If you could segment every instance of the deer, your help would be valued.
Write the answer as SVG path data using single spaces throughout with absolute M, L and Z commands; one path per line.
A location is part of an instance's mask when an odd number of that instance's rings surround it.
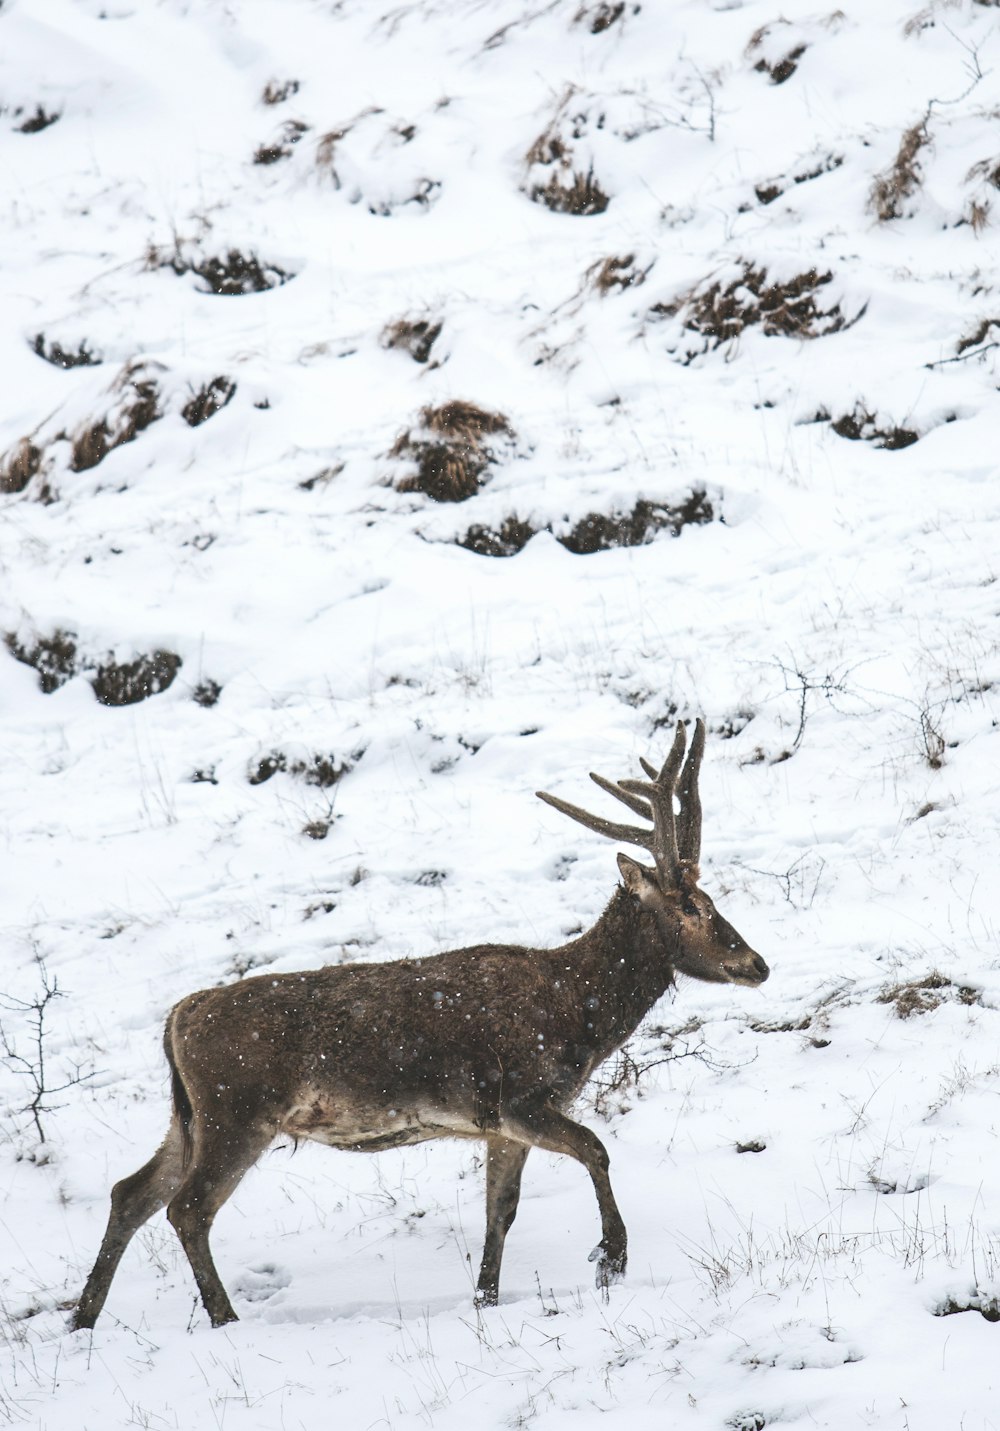
M 582 1164 L 591 1178 L 600 1216 L 601 1240 L 590 1255 L 603 1294 L 627 1269 L 627 1232 L 609 1181 L 609 1155 L 599 1136 L 567 1112 L 595 1070 L 621 1047 L 679 974 L 710 982 L 757 987 L 769 977 L 769 967 L 716 908 L 698 882 L 702 813 L 698 788 L 706 727 L 698 719 L 687 754 L 682 721 L 661 770 L 642 759 L 645 780 L 590 778 L 645 823 L 626 824 L 595 815 L 544 791 L 538 798 L 593 832 L 650 853 L 651 867 L 619 851 L 620 882 L 596 924 L 571 941 L 553 949 L 487 944 L 389 962 L 336 964 L 305 972 L 262 975 L 187 995 L 166 1018 L 164 1046 L 172 1090 L 172 1117 L 164 1141 L 144 1167 L 114 1185 L 105 1238 L 69 1323 L 72 1330 L 94 1328 L 124 1250 L 138 1229 L 162 1208 L 180 1240 L 213 1328 L 238 1319 L 212 1258 L 208 1237 L 216 1214 L 275 1138 L 309 1139 L 340 1149 L 375 1152 L 445 1137 L 485 1141 L 486 1231 L 475 1301 L 496 1306 L 504 1242 L 517 1212 L 523 1168 L 532 1147 L 566 1155 Z

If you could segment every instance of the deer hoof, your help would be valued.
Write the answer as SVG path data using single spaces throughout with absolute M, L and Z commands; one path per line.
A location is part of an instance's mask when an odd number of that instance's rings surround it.
M 623 1279 L 627 1263 L 627 1252 L 624 1246 L 612 1253 L 602 1243 L 593 1249 L 588 1260 L 597 1264 L 595 1278 L 596 1286 L 605 1293 L 609 1287 Z

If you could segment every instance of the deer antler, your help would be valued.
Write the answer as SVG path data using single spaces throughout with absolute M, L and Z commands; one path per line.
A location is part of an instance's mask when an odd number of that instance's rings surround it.
M 652 822 L 652 829 L 618 823 L 595 815 L 545 792 L 536 792 L 543 801 L 591 830 L 619 841 L 639 846 L 652 854 L 658 873 L 668 884 L 676 884 L 682 863 L 697 868 L 701 835 L 701 806 L 698 791 L 698 779 L 705 741 L 704 722 L 698 719 L 682 774 L 686 740 L 684 725 L 678 721 L 674 742 L 660 772 L 646 760 L 640 761 L 649 780 L 627 779 L 613 782 L 591 772 L 591 779 L 602 789 L 622 802 L 635 814 Z M 674 794 L 680 796 L 680 815 L 674 813 Z

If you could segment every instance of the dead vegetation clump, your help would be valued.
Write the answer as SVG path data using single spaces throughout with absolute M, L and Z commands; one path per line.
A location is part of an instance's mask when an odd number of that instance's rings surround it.
M 893 1004 L 897 1018 L 904 1019 L 933 1011 L 949 999 L 967 1006 L 981 1003 L 979 992 L 971 987 L 954 985 L 952 981 L 937 971 L 933 971 L 922 979 L 888 985 L 876 998 L 877 1004 Z
M 608 515 L 592 513 L 579 520 L 566 532 L 553 532 L 552 523 L 537 527 L 515 515 L 508 516 L 496 529 L 475 523 L 456 543 L 480 556 L 509 557 L 522 550 L 529 540 L 540 531 L 552 532 L 560 544 L 575 555 L 587 555 L 618 548 L 643 545 L 653 540 L 658 532 L 667 530 L 672 537 L 678 537 L 686 525 L 704 525 L 713 520 L 715 513 L 704 489 L 696 489 L 680 504 L 670 504 L 640 499 L 629 513 Z
M 127 662 L 117 662 L 110 654 L 102 660 L 87 657 L 79 652 L 76 633 L 58 628 L 49 636 L 35 636 L 29 644 L 12 633 L 5 634 L 5 644 L 14 658 L 38 671 L 40 689 L 46 694 L 53 693 L 78 674 L 87 673 L 99 703 L 111 706 L 134 704 L 166 689 L 171 685 L 183 662 L 177 654 L 161 650 L 138 656 Z
M 225 256 L 187 257 L 177 245 L 170 252 L 150 244 L 146 256 L 146 267 L 151 268 L 169 268 L 179 277 L 191 272 L 200 278 L 205 286 L 202 291 L 222 296 L 238 296 L 269 291 L 286 283 L 296 275 L 275 264 L 260 260 L 253 252 L 246 254 L 234 248 L 229 249 Z
M 673 506 L 640 499 L 630 513 L 606 515 L 593 513 L 583 518 L 566 534 L 557 536 L 557 540 L 569 551 L 579 556 L 617 548 L 645 545 L 660 531 L 665 530 L 673 537 L 679 537 L 685 526 L 707 524 L 713 520 L 714 510 L 703 489 L 695 489 L 681 505 Z
M 831 422 L 831 428 L 838 435 L 850 441 L 865 440 L 881 450 L 900 450 L 918 442 L 920 434 L 914 430 L 894 425 L 879 427 L 875 414 L 871 413 L 859 402 L 852 411 Z
M 818 291 L 833 280 L 832 272 L 811 268 L 789 280 L 769 282 L 766 269 L 744 261 L 737 276 L 728 280 L 720 279 L 689 291 L 673 302 L 654 305 L 650 312 L 653 317 L 680 317 L 684 329 L 699 335 L 703 341 L 697 348 L 685 350 L 681 359 L 687 363 L 704 353 L 735 342 L 747 328 L 759 326 L 765 335 L 812 339 L 846 329 L 862 316 L 864 308 L 852 319 L 845 318 L 838 301 L 827 308 L 820 307 Z
M 463 501 L 477 493 L 484 483 L 489 467 L 497 461 L 501 449 L 513 447 L 515 435 L 506 417 L 499 413 L 487 411 L 468 401 L 454 400 L 437 407 L 426 406 L 420 412 L 421 426 L 414 432 L 408 429 L 398 437 L 389 452 L 389 457 L 407 460 L 415 464 L 416 471 L 394 484 L 400 492 L 421 492 L 439 502 Z
M 514 514 L 504 519 L 498 528 L 493 529 L 480 524 L 473 524 L 457 541 L 458 545 L 479 555 L 499 558 L 510 557 L 521 551 L 536 533 L 537 529 L 528 522 L 522 520 Z
M 199 426 L 225 407 L 236 392 L 236 383 L 228 377 L 218 376 L 198 390 L 182 408 L 181 414 L 187 424 L 192 427 Z
M 587 26 L 591 34 L 597 35 L 605 32 L 621 18 L 625 10 L 624 0 L 599 0 L 598 4 L 581 6 L 574 17 L 573 23 Z
M 586 172 L 558 169 L 554 171 L 546 182 L 533 185 L 529 192 L 532 201 L 543 204 L 554 212 L 578 216 L 587 216 L 603 213 L 611 200 L 601 187 L 590 165 Z
M 755 196 L 760 204 L 766 206 L 782 195 L 792 186 L 797 186 L 820 177 L 839 168 L 844 163 L 842 155 L 828 155 L 816 162 L 811 163 L 809 167 L 792 174 L 789 182 L 783 178 L 769 181 L 764 181 L 754 187 Z
M 610 199 L 594 175 L 592 162 L 585 170 L 576 163 L 571 139 L 583 139 L 592 122 L 585 109 L 570 116 L 567 111 L 574 91 L 571 86 L 562 97 L 551 124 L 533 142 L 524 158 L 529 171 L 526 191 L 532 201 L 543 204 L 554 212 L 583 216 L 600 214 L 607 209 Z M 602 115 L 596 122 L 598 128 L 603 127 Z M 561 130 L 566 127 L 569 137 L 564 137 Z
M 609 293 L 616 290 L 620 292 L 632 287 L 638 287 L 644 282 L 653 264 L 641 269 L 635 265 L 635 255 L 630 253 L 623 256 L 611 256 L 590 266 L 587 270 L 587 277 L 600 295 L 605 296 Z
M 159 406 L 159 389 L 148 368 L 141 363 L 127 364 L 112 385 L 121 395 L 117 403 L 99 419 L 78 429 L 73 435 L 69 467 L 76 473 L 94 468 L 113 450 L 132 441 L 163 414 Z
M 990 350 L 1000 346 L 1000 340 L 987 341 L 994 327 L 1000 331 L 1000 317 L 982 319 L 974 329 L 960 338 L 956 345 L 956 356 L 978 357 Z
M 65 369 L 81 366 L 95 366 L 103 362 L 102 357 L 92 351 L 87 345 L 86 340 L 82 340 L 75 351 L 66 350 L 56 341 L 47 341 L 43 333 L 37 333 L 31 344 L 32 350 L 40 357 L 54 366 Z
M 5 633 L 4 641 L 11 655 L 18 661 L 35 669 L 39 677 L 39 684 L 43 693 L 50 694 L 58 689 L 78 673 L 76 633 L 57 628 L 50 636 L 36 636 L 30 644 L 21 641 L 14 632 Z
M 182 658 L 174 653 L 159 649 L 149 654 L 142 654 L 127 662 L 119 662 L 110 657 L 98 665 L 91 679 L 91 685 L 100 704 L 118 707 L 138 703 L 169 688 L 182 664 Z
M 23 491 L 31 480 L 40 470 L 44 452 L 28 438 L 22 438 L 0 461 L 0 493 L 15 493 Z
M 15 126 L 18 132 L 26 134 L 32 134 L 40 132 L 59 120 L 62 112 L 57 111 L 47 112 L 42 105 L 38 104 L 33 115 L 24 120 L 20 125 Z
M 767 45 L 768 40 L 780 33 L 779 26 L 789 26 L 789 21 L 781 19 L 756 29 L 749 42 L 745 52 L 748 58 L 754 61 L 753 67 L 756 72 L 767 74 L 770 82 L 775 85 L 783 84 L 795 73 L 799 61 L 808 47 L 803 41 L 794 41 L 786 49 L 783 45 L 776 46 L 780 53 L 776 57 L 765 54 L 765 47 L 775 51 L 775 45 Z
M 903 202 L 918 190 L 923 174 L 917 159 L 921 152 L 931 141 L 926 116 L 903 133 L 896 156 L 888 168 L 874 178 L 869 194 L 868 208 L 881 223 L 903 217 Z
M 309 125 L 299 120 L 288 120 L 282 126 L 280 138 L 271 144 L 260 145 L 254 152 L 253 163 L 259 166 L 267 166 L 291 157 L 294 148 L 309 129 Z
M 306 759 L 290 759 L 286 753 L 280 750 L 274 750 L 257 759 L 247 777 L 250 785 L 260 785 L 279 773 L 287 773 L 301 779 L 307 784 L 323 789 L 331 789 L 353 768 L 351 762 L 340 760 L 332 754 L 317 753 Z
M 300 86 L 299 81 L 292 79 L 284 81 L 271 80 L 267 83 L 261 97 L 262 101 L 265 105 L 272 106 L 282 103 L 298 93 Z
M 380 341 L 383 348 L 390 350 L 398 349 L 407 352 L 413 360 L 419 364 L 427 363 L 434 345 L 442 330 L 443 322 L 430 319 L 417 319 L 401 318 L 388 324 L 382 332 Z
M 222 689 L 221 684 L 212 679 L 204 678 L 192 689 L 191 697 L 194 702 L 204 708 L 210 708 L 216 705 L 221 695 Z

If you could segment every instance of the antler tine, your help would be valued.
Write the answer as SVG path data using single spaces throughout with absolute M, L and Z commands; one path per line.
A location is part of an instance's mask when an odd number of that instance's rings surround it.
M 602 789 L 625 804 L 636 814 L 645 819 L 652 821 L 653 816 L 652 808 L 648 802 L 624 790 L 620 784 L 610 781 L 594 772 L 590 772 L 590 778 Z
M 640 763 L 645 773 L 650 779 L 655 781 L 659 773 L 654 765 L 643 757 L 640 757 Z
M 699 773 L 705 745 L 706 729 L 703 719 L 698 718 L 685 765 L 677 789 L 680 806 L 680 813 L 677 824 L 678 846 L 681 859 L 697 867 L 700 857 L 702 812 L 699 789 Z
M 593 831 L 619 841 L 636 845 L 651 851 L 655 832 L 606 820 L 545 792 L 537 791 L 536 795 L 546 803 Z

